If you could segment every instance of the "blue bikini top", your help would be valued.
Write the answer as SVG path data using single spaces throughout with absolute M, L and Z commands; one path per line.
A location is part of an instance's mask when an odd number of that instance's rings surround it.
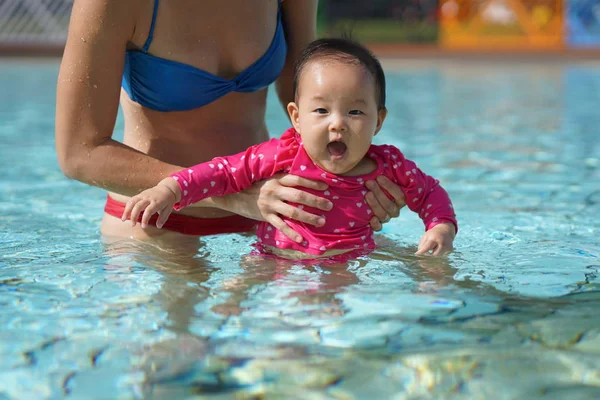
M 217 100 L 231 92 L 255 92 L 268 86 L 277 79 L 284 65 L 287 51 L 287 45 L 285 40 L 281 18 L 281 10 L 278 11 L 278 18 L 276 32 L 268 49 L 264 55 L 240 73 L 233 79 L 226 79 L 186 64 L 154 56 L 148 53 L 148 49 L 152 41 L 159 1 L 155 0 L 152 22 L 148 38 L 141 51 L 135 50 L 127 50 L 122 81 L 122 86 L 132 100 L 148 108 L 158 111 L 184 111 L 198 108 Z

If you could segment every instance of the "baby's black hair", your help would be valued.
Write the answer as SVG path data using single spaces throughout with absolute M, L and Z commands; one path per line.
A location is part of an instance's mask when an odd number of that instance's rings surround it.
M 311 42 L 302 52 L 296 63 L 295 68 L 293 82 L 293 96 L 296 98 L 299 79 L 302 72 L 306 65 L 310 62 L 319 59 L 326 59 L 359 64 L 366 68 L 373 77 L 375 81 L 376 92 L 376 97 L 378 109 L 385 109 L 386 92 L 385 87 L 385 76 L 379 60 L 364 46 L 353 40 L 345 38 L 323 38 Z

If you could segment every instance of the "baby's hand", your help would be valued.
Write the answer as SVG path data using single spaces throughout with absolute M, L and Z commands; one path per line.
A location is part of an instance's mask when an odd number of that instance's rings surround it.
M 142 228 L 146 228 L 150 219 L 155 213 L 159 214 L 156 224 L 157 228 L 161 228 L 167 220 L 173 210 L 173 206 L 180 200 L 181 195 L 179 186 L 175 180 L 171 178 L 165 178 L 154 187 L 146 190 L 131 198 L 126 204 L 121 220 L 125 221 L 130 218 L 133 227 L 135 226 L 140 213 L 143 211 L 141 223 Z
M 441 255 L 453 251 L 453 241 L 456 233 L 454 225 L 450 223 L 440 223 L 432 228 L 424 234 L 420 240 L 418 247 L 418 251 L 414 254 L 419 255 L 427 254 L 431 251 L 433 255 Z

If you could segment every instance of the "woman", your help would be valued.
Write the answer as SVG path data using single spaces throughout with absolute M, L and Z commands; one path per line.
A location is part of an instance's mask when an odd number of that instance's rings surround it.
M 109 190 L 102 228 L 102 234 L 109 236 L 143 238 L 160 235 L 162 239 L 181 238 L 181 234 L 200 235 L 251 230 L 254 220 L 266 220 L 288 235 L 294 234 L 278 215 L 317 225 L 320 217 L 288 205 L 286 200 L 325 210 L 332 206 L 328 200 L 303 192 L 302 187 L 326 190 L 326 184 L 288 175 L 262 182 L 244 193 L 205 200 L 180 213 L 171 225 L 158 229 L 132 227 L 118 219 L 129 197 L 156 184 L 163 178 L 185 167 L 222 155 L 233 154 L 268 138 L 265 120 L 267 86 L 275 80 L 278 97 L 284 106 L 291 101 L 293 65 L 301 49 L 316 38 L 316 0 L 291 1 L 263 0 L 205 0 L 111 0 L 97 1 L 75 0 L 68 37 L 59 75 L 57 93 L 56 144 L 60 167 L 68 177 Z M 397 216 L 404 202 L 401 190 L 390 181 L 383 180 L 377 185 L 369 185 L 371 191 L 366 197 L 374 212 L 372 223 L 375 230 L 381 229 L 381 223 Z M 124 115 L 125 129 L 123 144 L 111 139 L 120 101 Z M 381 188 L 388 191 L 396 200 L 388 200 Z

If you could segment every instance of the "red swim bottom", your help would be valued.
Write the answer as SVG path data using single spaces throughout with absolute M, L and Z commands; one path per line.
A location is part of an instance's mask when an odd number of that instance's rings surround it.
M 180 214 L 172 213 L 162 228 L 167 230 L 184 234 L 201 236 L 228 233 L 238 233 L 251 231 L 255 229 L 257 221 L 236 215 L 222 218 L 200 218 Z M 104 210 L 108 214 L 120 219 L 125 208 L 125 203 L 118 202 L 107 195 L 107 199 Z M 149 224 L 155 226 L 158 215 L 156 214 L 151 217 Z M 141 222 L 141 214 L 137 220 Z

